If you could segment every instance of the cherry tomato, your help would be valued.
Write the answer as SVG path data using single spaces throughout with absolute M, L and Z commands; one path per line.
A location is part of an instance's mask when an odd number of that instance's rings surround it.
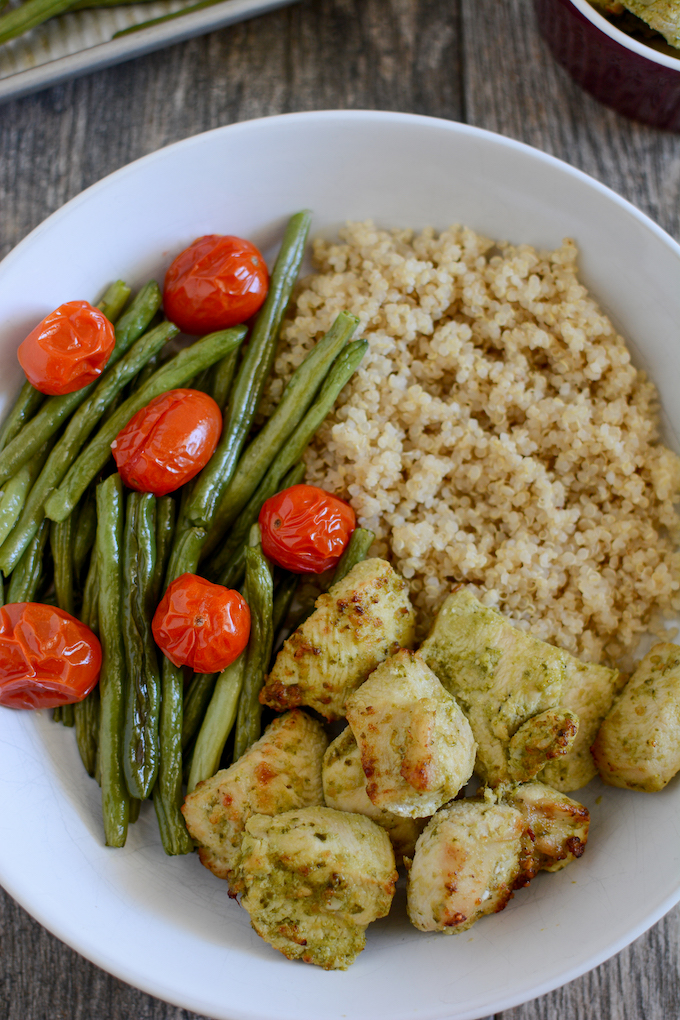
M 247 645 L 250 633 L 250 611 L 248 605 L 238 592 L 213 583 L 197 575 L 185 573 L 170 584 L 154 615 L 152 629 L 155 641 L 165 656 L 177 666 L 188 665 L 198 673 L 209 673 L 221 671 L 237 658 Z
M 184 332 L 194 335 L 201 335 L 243 323 L 258 311 L 265 299 L 268 287 L 268 273 L 264 259 L 256 247 L 248 241 L 233 236 L 207 235 L 198 239 L 174 260 L 165 275 L 163 299 L 166 316 Z
M 349 504 L 318 487 L 301 484 L 286 489 L 267 500 L 260 511 L 259 522 L 261 530 L 263 551 L 267 557 L 279 565 L 295 573 L 320 573 L 337 565 L 356 525 L 355 513 Z
M 103 313 L 85 301 L 71 301 L 61 305 L 32 330 L 18 348 L 17 357 L 29 381 L 37 390 L 50 395 L 62 395 L 81 389 L 99 377 L 107 363 L 115 345 L 115 335 L 113 326 Z
M 129 488 L 161 496 L 173 491 L 195 476 L 210 459 L 219 439 L 222 427 L 222 417 L 217 403 L 209 396 L 197 390 L 175 389 L 158 396 L 138 412 L 118 434 L 111 447 L 122 480 Z
M 26 602 L 3 605 L 0 609 L 0 704 L 20 709 L 51 708 L 83 700 L 98 681 L 102 656 L 99 640 L 89 628 L 67 613 L 57 608 L 39 603 Z

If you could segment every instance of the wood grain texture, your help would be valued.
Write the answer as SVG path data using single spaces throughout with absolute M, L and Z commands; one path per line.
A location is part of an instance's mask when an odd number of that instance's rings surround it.
M 555 65 L 535 27 L 530 0 L 304 0 L 296 5 L 0 107 L 0 256 L 5 254 L 38 223 L 81 190 L 131 160 L 187 136 L 231 122 L 295 110 L 334 108 L 383 108 L 462 120 L 525 141 L 581 168 L 625 196 L 680 239 L 680 138 L 628 122 L 592 101 Z M 0 1020 L 196 1020 L 195 1015 L 149 997 L 99 970 L 54 938 L 0 890 Z M 680 908 L 618 956 L 564 988 L 498 1016 L 496 1020 L 672 1020 L 680 1019 Z

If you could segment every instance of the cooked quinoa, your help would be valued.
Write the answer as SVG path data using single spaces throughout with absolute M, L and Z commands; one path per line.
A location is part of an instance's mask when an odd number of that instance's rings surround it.
M 632 363 L 624 341 L 576 277 L 577 248 L 568 238 L 554 253 L 493 242 L 459 225 L 443 231 L 380 230 L 368 222 L 348 224 L 337 243 L 316 240 L 313 251 L 318 272 L 301 283 L 293 318 L 285 323 L 269 400 L 275 402 L 292 371 L 342 308 L 355 312 L 370 346 L 363 362 L 307 454 L 307 481 L 347 497 L 355 508 L 360 524 L 377 532 L 373 554 L 388 557 L 408 581 L 424 628 L 455 580 L 476 583 L 481 598 L 539 637 L 592 661 L 619 660 L 634 649 L 643 631 L 659 631 L 661 615 L 672 616 L 680 609 L 680 520 L 674 508 L 680 494 L 680 458 L 659 443 L 657 388 Z

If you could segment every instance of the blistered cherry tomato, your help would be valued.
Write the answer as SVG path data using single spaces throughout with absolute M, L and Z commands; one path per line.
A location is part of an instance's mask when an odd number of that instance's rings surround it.
M 210 459 L 219 439 L 222 427 L 222 417 L 217 403 L 209 396 L 200 391 L 187 389 L 175 389 L 158 396 L 138 412 L 118 434 L 111 447 L 122 480 L 129 488 L 161 496 L 173 491 L 195 476 Z
M 263 551 L 268 558 L 288 570 L 297 573 L 320 573 L 337 565 L 356 526 L 355 513 L 349 504 L 318 487 L 300 484 L 281 491 L 265 502 L 259 516 Z
M 211 673 L 221 671 L 237 658 L 247 645 L 250 633 L 250 611 L 248 605 L 238 592 L 213 583 L 197 575 L 185 573 L 170 584 L 154 615 L 152 629 L 155 641 L 165 656 L 177 666 L 188 665 L 198 673 Z
M 0 704 L 19 709 L 51 708 L 82 701 L 98 681 L 102 656 L 99 640 L 89 628 L 66 612 L 48 605 L 28 602 L 9 604 L 0 607 Z
M 62 395 L 81 389 L 98 378 L 106 365 L 115 345 L 115 335 L 113 326 L 103 313 L 85 301 L 71 301 L 61 305 L 32 330 L 18 348 L 18 359 L 31 385 L 47 395 Z
M 163 300 L 166 316 L 182 330 L 192 335 L 201 335 L 243 323 L 258 311 L 265 299 L 268 287 L 268 272 L 263 257 L 256 247 L 248 241 L 233 236 L 207 235 L 198 239 L 174 260 L 165 276 Z

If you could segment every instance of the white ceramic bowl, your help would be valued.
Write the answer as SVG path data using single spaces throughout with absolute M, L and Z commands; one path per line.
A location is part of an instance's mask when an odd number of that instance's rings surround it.
M 7 890 L 52 932 L 103 968 L 159 997 L 220 1020 L 422 1020 L 486 1017 L 560 985 L 606 959 L 650 926 L 680 898 L 680 786 L 676 781 L 659 794 L 643 795 L 590 785 L 582 794 L 594 817 L 585 858 L 557 875 L 542 875 L 504 910 L 459 936 L 420 933 L 405 920 L 402 894 L 389 918 L 370 927 L 367 949 L 347 972 L 327 972 L 285 960 L 252 932 L 245 913 L 227 898 L 226 886 L 201 867 L 196 857 L 166 858 L 159 843 L 152 811 L 144 812 L 122 851 L 103 847 L 98 788 L 82 771 L 73 735 L 41 714 L 0 709 L 0 794 L 4 835 L 0 845 L 0 880 Z M 293 115 L 235 125 L 186 140 L 128 166 L 78 196 L 25 239 L 0 266 L 0 379 L 10 395 L 20 379 L 13 351 L 31 326 L 58 303 L 80 296 L 92 299 L 118 275 L 140 284 L 197 235 L 210 232 L 240 233 L 271 251 L 289 214 L 305 206 L 315 210 L 314 232 L 333 232 L 344 220 L 372 217 L 382 226 L 444 227 L 458 220 L 494 237 L 553 247 L 569 234 L 581 245 L 583 278 L 629 339 L 636 359 L 658 382 L 667 413 L 668 439 L 680 432 L 680 248 L 652 222 L 600 184 L 552 158 L 513 141 L 459 124 L 414 116 L 371 112 L 330 112 Z

